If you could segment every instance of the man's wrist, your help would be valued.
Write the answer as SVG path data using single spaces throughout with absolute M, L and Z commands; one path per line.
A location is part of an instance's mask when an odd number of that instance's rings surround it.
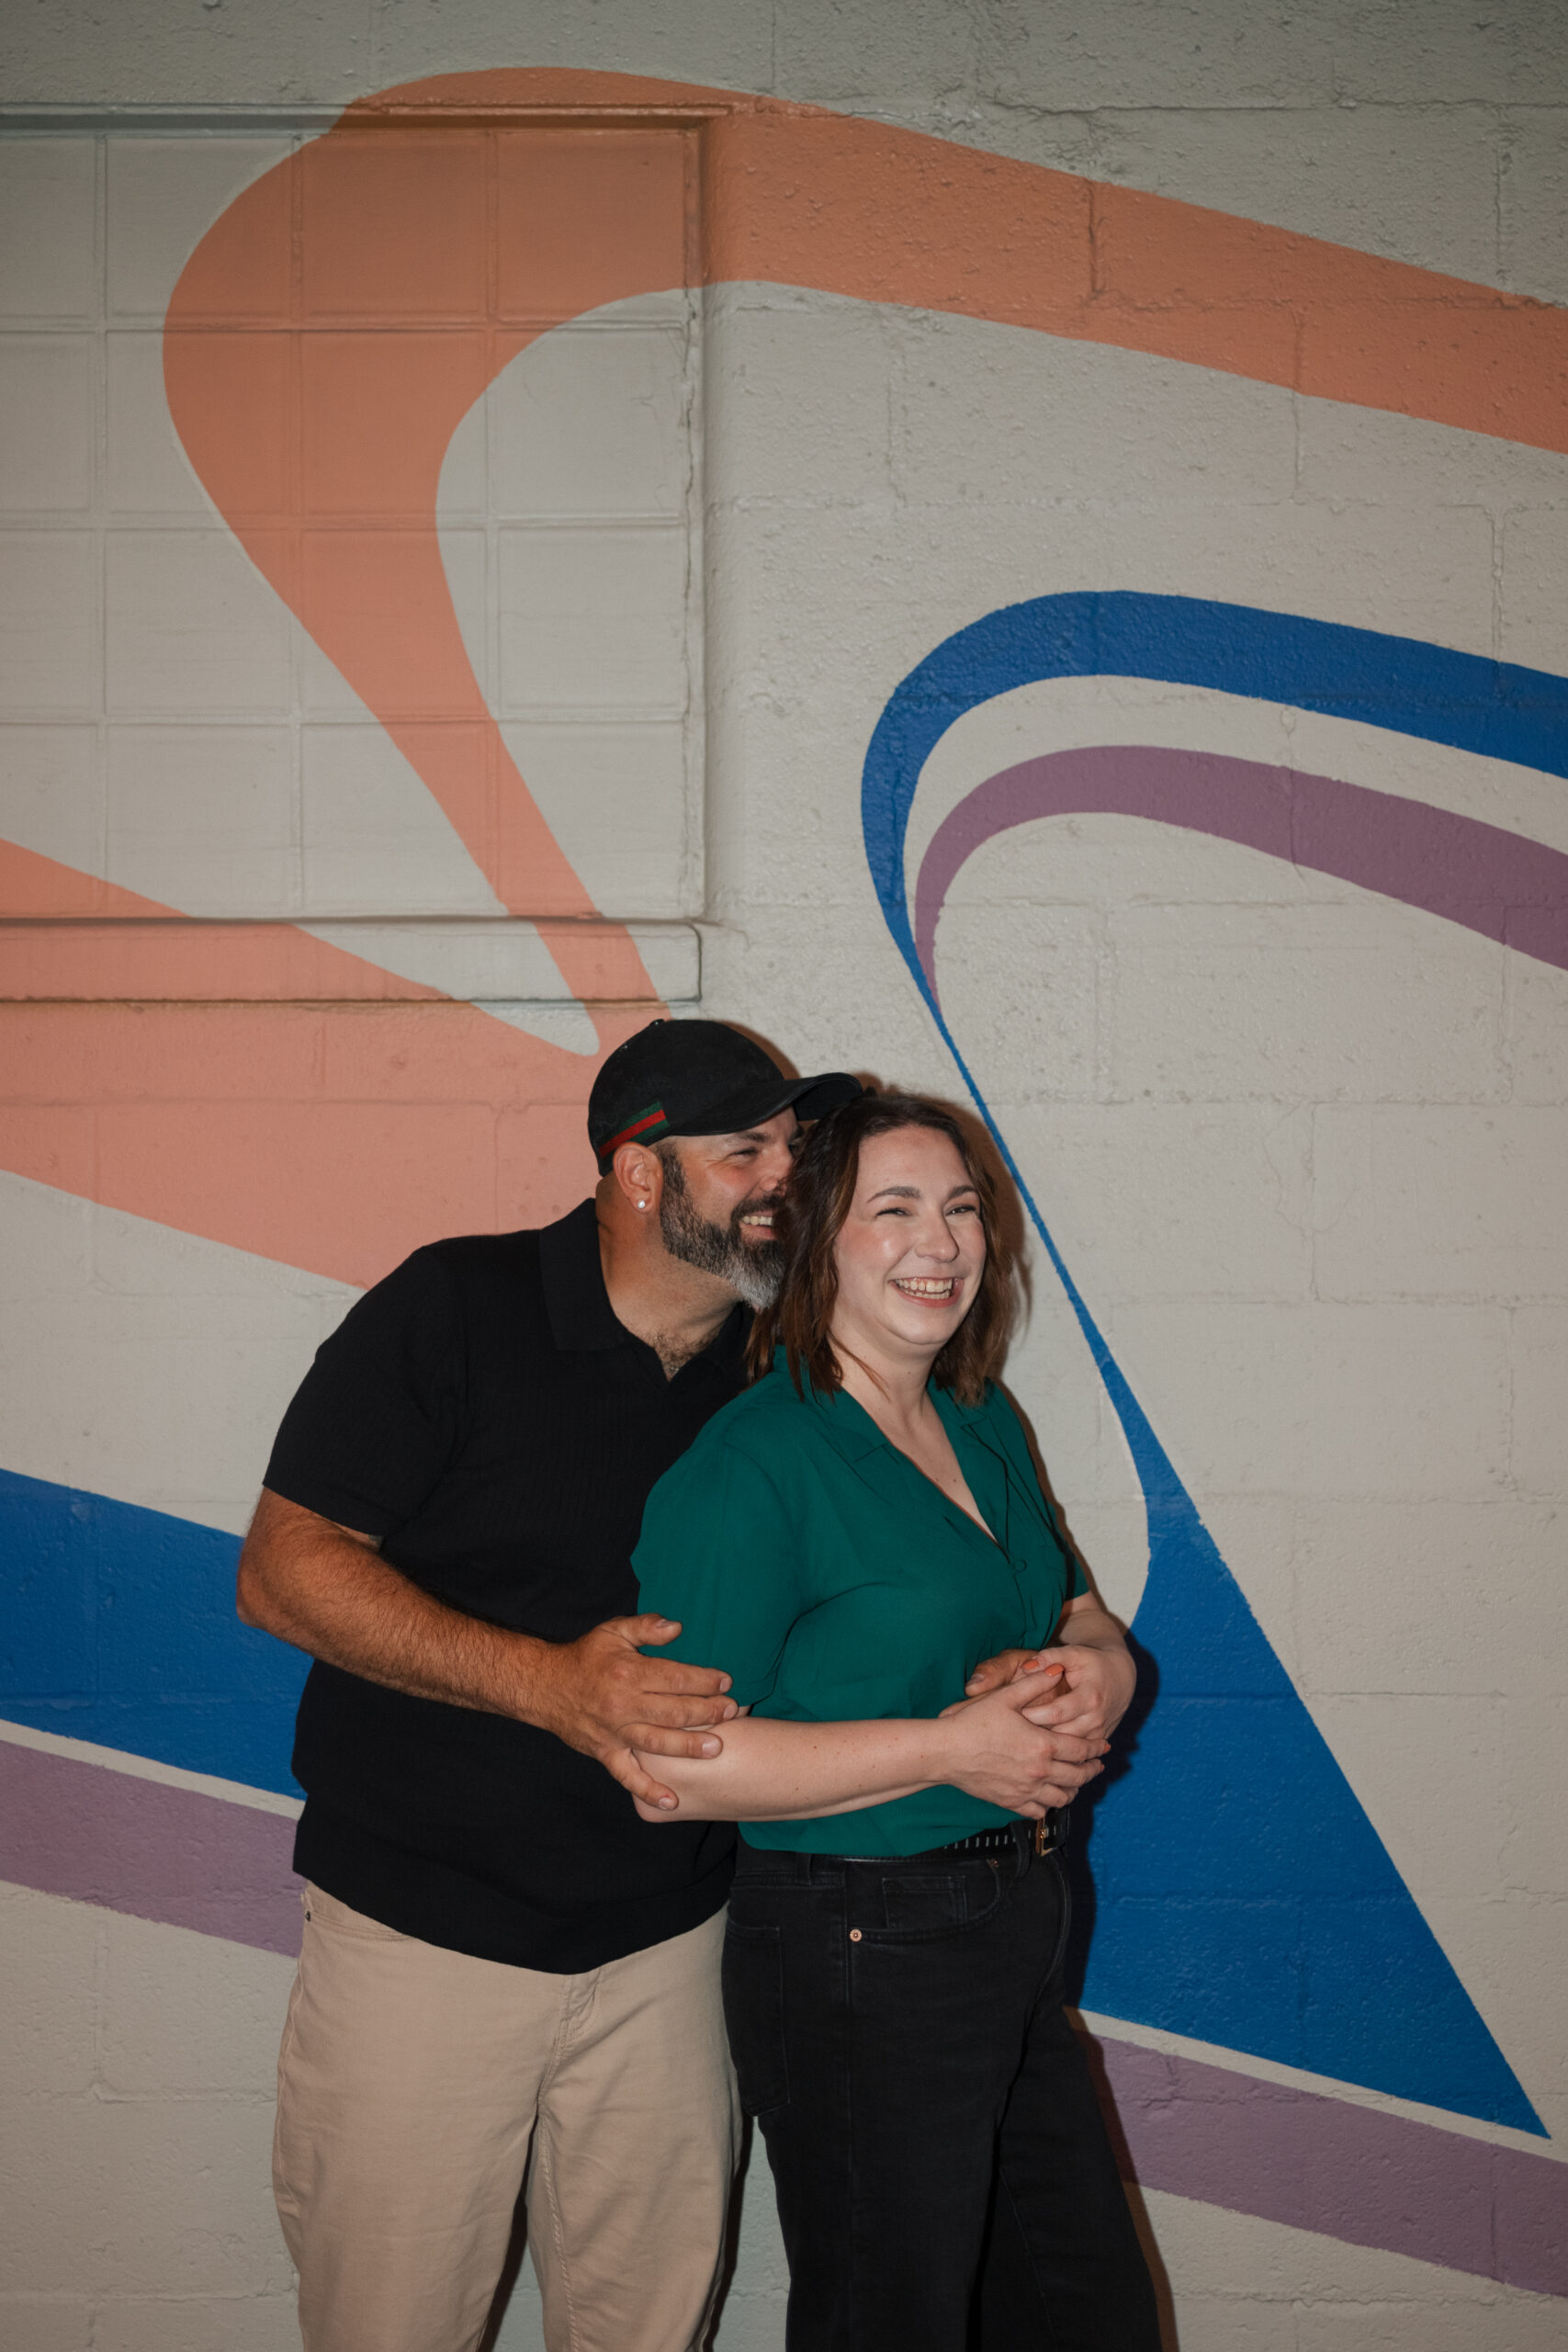
M 560 1647 L 530 1634 L 508 1629 L 496 1629 L 504 1646 L 497 1661 L 502 1690 L 497 1692 L 504 1701 L 501 1712 L 537 1728 L 553 1729 L 548 1720 L 551 1679 L 547 1653 Z

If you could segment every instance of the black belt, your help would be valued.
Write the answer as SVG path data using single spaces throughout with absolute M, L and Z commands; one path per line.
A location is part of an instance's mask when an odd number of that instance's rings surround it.
M 1032 1822 L 1022 1821 L 985 1830 L 934 1850 L 945 1856 L 1018 1850 L 1022 1860 L 1039 1859 L 1059 1849 L 1066 1840 L 1070 1822 L 1070 1807 L 1060 1807 Z
M 1070 1807 L 1061 1807 L 1032 1822 L 1021 1819 L 1012 1824 L 997 1826 L 939 1848 L 907 1856 L 862 1857 L 845 1854 L 842 1860 L 902 1864 L 1016 1852 L 1021 1869 L 1061 1848 L 1066 1838 L 1070 1823 Z

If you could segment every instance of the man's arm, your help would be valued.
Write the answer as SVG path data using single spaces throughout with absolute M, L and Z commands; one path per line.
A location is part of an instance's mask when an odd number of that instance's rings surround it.
M 237 1606 L 242 1620 L 348 1672 L 412 1695 L 528 1722 L 598 1761 L 635 1796 L 655 1805 L 672 1793 L 643 1769 L 634 1753 L 695 1758 L 717 1756 L 723 1742 L 708 1727 L 736 1714 L 727 1673 L 640 1656 L 639 1645 L 672 1640 L 680 1627 L 660 1617 L 638 1616 L 610 1620 L 572 1643 L 557 1644 L 486 1623 L 435 1600 L 378 1556 L 377 1540 L 339 1525 L 265 1488 L 238 1564 Z

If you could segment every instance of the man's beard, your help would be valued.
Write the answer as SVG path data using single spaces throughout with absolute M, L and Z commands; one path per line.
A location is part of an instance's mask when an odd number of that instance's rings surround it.
M 756 1243 L 747 1242 L 740 1230 L 740 1218 L 770 1204 L 770 1196 L 758 1194 L 739 1204 L 727 1226 L 704 1219 L 690 1198 L 680 1157 L 672 1151 L 660 1154 L 665 1170 L 660 1207 L 660 1236 L 670 1254 L 682 1262 L 724 1280 L 747 1306 L 758 1310 L 773 1303 L 782 1279 L 784 1258 L 782 1244 L 772 1238 Z

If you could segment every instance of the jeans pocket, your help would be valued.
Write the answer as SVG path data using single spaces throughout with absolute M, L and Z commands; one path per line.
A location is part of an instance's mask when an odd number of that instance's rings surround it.
M 885 1876 L 882 1881 L 884 1925 L 887 1929 L 899 1931 L 939 1930 L 962 1924 L 967 1917 L 964 1887 L 955 1875 L 910 1874 Z
M 723 1964 L 723 1996 L 726 2022 L 743 2108 L 749 2115 L 759 2116 L 788 2103 L 789 2086 L 784 2036 L 784 1973 L 781 1932 L 777 1925 L 742 1923 L 732 1916 L 727 1924 Z
M 852 1940 L 879 1947 L 931 1943 L 960 1937 L 995 1922 L 1011 1889 L 998 1867 L 972 1865 L 942 1876 L 891 1871 L 879 1872 L 875 1883 L 851 1888 L 849 1917 L 864 1928 L 852 1929 Z M 864 1880 L 871 1881 L 871 1871 L 863 1870 Z
M 304 1890 L 304 1916 L 307 1923 L 365 1941 L 389 1943 L 406 1943 L 415 1939 L 355 1910 L 310 1882 Z

